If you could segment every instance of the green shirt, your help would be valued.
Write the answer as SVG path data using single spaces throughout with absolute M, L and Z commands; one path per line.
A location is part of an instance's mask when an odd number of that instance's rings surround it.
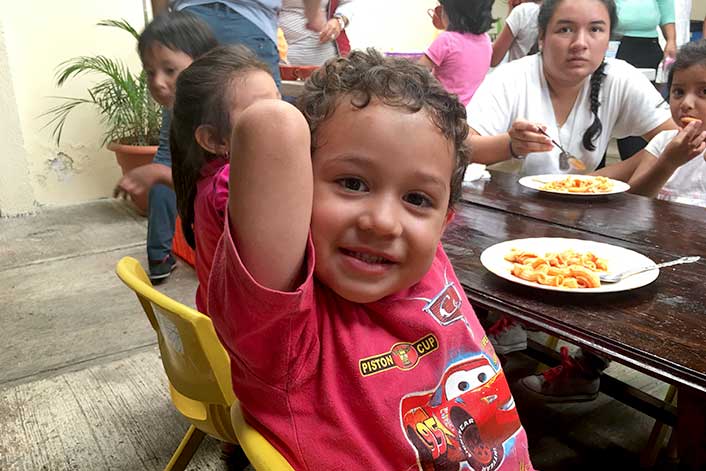
M 674 0 L 616 0 L 619 18 L 617 32 L 626 36 L 651 38 L 655 38 L 658 36 L 656 28 L 661 25 L 675 22 Z

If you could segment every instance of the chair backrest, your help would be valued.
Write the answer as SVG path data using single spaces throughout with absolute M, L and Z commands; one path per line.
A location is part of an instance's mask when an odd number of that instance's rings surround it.
M 276 448 L 261 434 L 245 420 L 239 401 L 236 400 L 232 405 L 231 414 L 232 422 L 240 445 L 254 468 L 259 471 L 293 471 L 292 467 Z
M 230 406 L 236 401 L 232 388 L 229 358 L 218 338 L 209 317 L 161 293 L 154 288 L 137 260 L 131 257 L 124 257 L 117 263 L 116 272 L 121 280 L 135 292 L 152 326 L 157 333 L 162 362 L 171 386 L 172 399 L 176 408 L 196 426 L 219 439 L 234 442 L 230 417 Z

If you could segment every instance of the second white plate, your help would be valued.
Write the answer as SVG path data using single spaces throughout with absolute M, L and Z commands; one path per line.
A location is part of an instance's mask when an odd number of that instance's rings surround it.
M 526 176 L 519 179 L 519 184 L 528 188 L 544 192 L 555 194 L 564 195 L 572 197 L 592 197 L 610 195 L 624 192 L 630 189 L 630 185 L 621 181 L 612 179 L 608 179 L 613 185 L 612 190 L 606 192 L 594 193 L 576 193 L 565 191 L 550 190 L 542 188 L 545 184 L 556 181 L 565 179 L 569 176 L 588 180 L 595 179 L 596 176 L 564 174 L 544 174 L 542 175 Z

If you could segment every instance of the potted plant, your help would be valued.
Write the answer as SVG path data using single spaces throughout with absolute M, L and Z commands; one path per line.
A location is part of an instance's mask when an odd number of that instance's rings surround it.
M 99 55 L 72 58 L 60 64 L 56 74 L 56 86 L 61 86 L 73 77 L 89 73 L 97 75 L 103 79 L 87 90 L 88 98 L 64 97 L 53 97 L 63 101 L 42 115 L 48 118 L 46 125 L 52 127 L 52 135 L 59 146 L 67 117 L 76 107 L 86 104 L 97 108 L 105 128 L 102 145 L 115 152 L 117 160 L 124 174 L 134 168 L 151 162 L 157 150 L 161 117 L 160 107 L 150 96 L 144 71 L 134 75 L 122 61 Z M 126 20 L 102 20 L 97 25 L 119 29 L 131 34 L 136 41 L 140 35 Z M 141 211 L 145 211 L 147 200 L 134 202 Z

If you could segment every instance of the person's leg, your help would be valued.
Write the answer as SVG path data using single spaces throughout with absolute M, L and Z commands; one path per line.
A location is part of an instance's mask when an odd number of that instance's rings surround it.
M 573 358 L 569 355 L 568 348 L 564 346 L 561 350 L 562 361 L 560 365 L 537 375 L 528 376 L 519 380 L 518 384 L 527 394 L 545 402 L 554 403 L 591 401 L 597 397 L 600 385 L 600 374 L 609 366 L 609 360 L 582 349 Z
M 147 250 L 149 263 L 150 279 L 154 282 L 167 278 L 176 265 L 171 251 L 177 211 L 176 206 L 176 197 L 174 191 L 167 186 L 159 184 L 151 188 L 149 195 L 148 211 Z
M 657 69 L 662 58 L 663 52 L 657 39 L 648 38 L 624 37 L 616 53 L 616 58 L 624 60 L 637 68 L 646 69 Z M 618 146 L 621 159 L 625 160 L 641 150 L 648 144 L 642 137 L 636 136 L 618 139 Z
M 209 24 L 220 44 L 243 44 L 249 48 L 264 62 L 269 65 L 276 83 L 279 89 L 281 82 L 279 68 L 279 55 L 276 44 L 257 26 L 237 12 L 220 3 L 215 3 L 199 6 L 187 7 L 183 10 L 196 14 Z

